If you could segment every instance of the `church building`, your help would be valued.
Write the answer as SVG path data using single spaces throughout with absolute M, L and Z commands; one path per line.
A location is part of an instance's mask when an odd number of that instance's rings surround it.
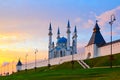
M 52 40 L 52 35 L 53 35 L 52 31 L 52 27 L 50 22 L 49 29 L 49 34 L 48 32 L 49 38 L 49 53 L 48 56 L 49 54 L 49 59 L 54 58 L 61 57 L 74 54 L 77 54 L 77 30 L 75 25 L 74 33 L 72 37 L 72 44 L 70 44 L 71 42 L 70 37 L 71 39 L 71 32 L 70 27 L 71 29 L 70 24 L 70 22 L 68 21 L 66 33 L 67 33 L 67 38 L 60 36 L 60 30 L 58 27 L 57 35 L 57 39 L 56 46 Z

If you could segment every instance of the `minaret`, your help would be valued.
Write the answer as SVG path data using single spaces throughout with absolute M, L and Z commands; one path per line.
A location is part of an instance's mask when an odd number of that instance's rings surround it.
M 48 32 L 49 40 L 49 55 L 48 53 L 50 59 L 50 52 L 52 48 L 52 27 L 50 22 L 49 29 L 49 34 Z
M 68 19 L 67 30 L 67 50 L 70 50 L 70 32 L 71 34 L 70 27 L 70 23 Z
M 57 38 L 58 40 L 60 37 L 60 31 L 58 26 Z
M 77 31 L 76 26 L 75 26 L 73 38 L 73 50 L 75 51 L 73 51 L 76 55 L 77 51 Z

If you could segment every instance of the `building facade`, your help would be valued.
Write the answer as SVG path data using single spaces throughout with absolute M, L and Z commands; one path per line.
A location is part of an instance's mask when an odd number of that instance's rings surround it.
M 100 31 L 100 28 L 96 20 L 96 23 L 93 29 L 93 32 L 91 37 L 87 45 L 86 47 L 85 45 L 85 55 L 86 59 L 91 58 L 102 56 L 109 55 L 111 54 L 110 50 L 111 52 L 111 44 L 109 41 L 107 44 L 103 37 Z M 112 54 L 115 54 L 120 53 L 120 39 L 118 40 L 116 40 L 112 42 Z
M 70 24 L 69 20 L 67 26 L 67 32 L 66 30 L 67 36 L 67 38 L 63 37 L 60 36 L 60 30 L 58 27 L 57 38 L 56 46 L 52 40 L 52 34 L 53 36 L 52 29 L 51 22 L 49 28 L 49 34 L 48 32 L 49 38 L 49 52 L 48 56 L 49 54 L 49 59 L 60 57 L 66 56 L 69 55 L 76 54 L 77 52 L 77 30 L 75 25 L 74 33 L 72 37 L 72 45 L 70 44 L 71 42 L 70 43 L 71 39 L 70 41 L 71 35 Z

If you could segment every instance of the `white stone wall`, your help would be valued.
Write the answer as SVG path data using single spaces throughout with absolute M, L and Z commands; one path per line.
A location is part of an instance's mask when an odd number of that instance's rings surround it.
M 89 51 L 91 53 L 91 57 L 90 58 L 96 57 L 99 56 L 103 56 L 111 54 L 110 53 L 110 44 L 99 48 L 97 48 L 97 46 L 93 44 L 94 45 L 92 45 L 85 47 L 85 53 L 82 53 L 74 54 L 73 57 L 74 60 L 83 60 L 87 58 Z M 63 62 L 67 62 L 72 60 L 72 55 L 68 55 L 68 56 L 61 57 L 50 59 L 50 64 L 53 65 L 62 64 Z M 114 43 L 113 46 L 113 53 L 112 54 L 120 53 L 120 42 L 116 42 L 118 43 Z M 37 61 L 37 67 L 43 67 L 48 65 L 48 60 L 44 60 L 40 61 Z M 35 63 L 33 62 L 27 64 L 27 69 L 31 69 L 35 67 Z M 23 65 L 22 68 L 23 71 L 25 69 L 25 65 Z
M 100 55 L 101 56 L 110 55 L 111 54 L 110 50 L 111 52 L 111 45 L 110 44 L 108 45 L 98 48 L 98 52 Z M 120 42 L 115 42 L 117 43 L 112 44 L 112 54 L 120 53 Z
M 17 66 L 16 69 L 18 71 L 22 70 L 22 66 Z
M 93 57 L 94 58 L 99 56 L 98 48 L 96 44 L 93 44 L 93 50 L 94 50 L 92 58 Z
M 50 59 L 50 64 L 53 65 L 61 64 L 65 62 L 72 61 L 72 55 L 67 56 L 61 57 L 60 57 L 52 59 Z M 85 57 L 84 53 L 79 53 L 81 54 L 74 54 L 73 56 L 73 60 L 84 60 L 85 58 Z M 40 61 L 37 61 L 37 66 L 36 64 L 37 67 L 41 67 L 48 66 L 48 60 L 44 60 Z M 27 70 L 28 69 L 33 69 L 35 66 L 35 63 L 33 62 L 27 64 Z M 23 63 L 22 70 L 25 70 L 26 66 L 25 68 L 26 65 L 24 64 Z

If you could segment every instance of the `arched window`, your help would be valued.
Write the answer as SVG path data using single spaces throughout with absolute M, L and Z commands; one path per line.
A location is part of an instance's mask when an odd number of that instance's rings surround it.
M 64 56 L 62 55 L 62 51 L 60 51 L 60 57 Z
M 87 55 L 87 59 L 89 59 L 91 57 L 91 53 L 89 52 Z

